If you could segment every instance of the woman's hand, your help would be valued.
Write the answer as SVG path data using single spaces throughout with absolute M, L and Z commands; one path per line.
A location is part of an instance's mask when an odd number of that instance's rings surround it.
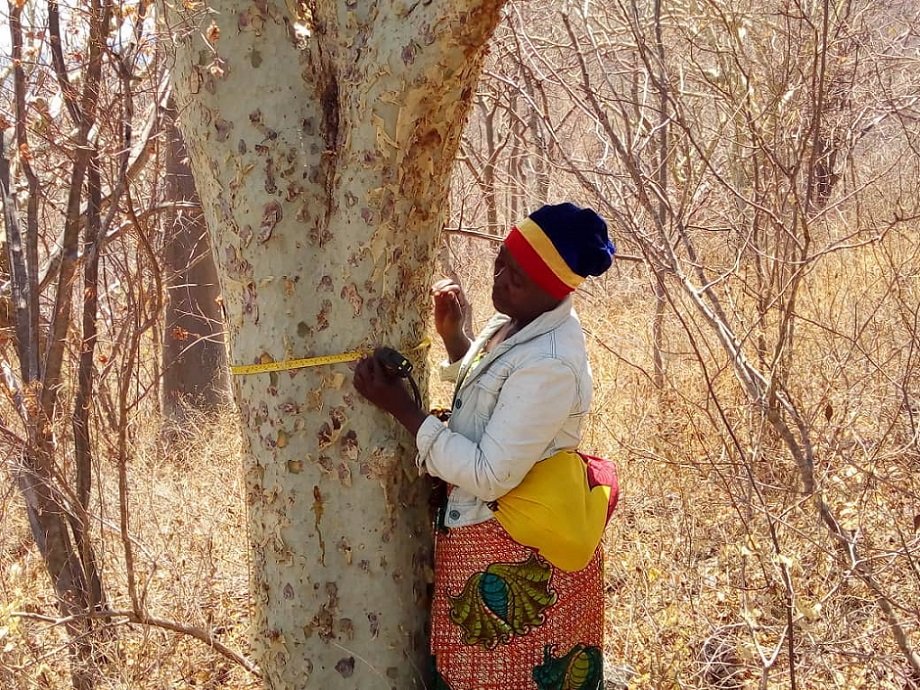
M 374 354 L 360 359 L 356 365 L 353 381 L 356 390 L 365 398 L 377 407 L 393 416 L 414 435 L 415 435 L 427 415 L 418 407 L 401 379 L 387 372 Z
M 432 294 L 434 301 L 434 317 L 436 330 L 443 340 L 447 349 L 451 361 L 457 361 L 465 355 L 470 345 L 470 341 L 463 332 L 464 316 L 469 307 L 462 289 L 459 284 L 449 279 L 445 279 L 436 283 L 432 288 Z

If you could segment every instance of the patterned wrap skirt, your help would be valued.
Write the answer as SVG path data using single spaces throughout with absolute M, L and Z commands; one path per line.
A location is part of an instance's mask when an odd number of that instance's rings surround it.
M 535 550 L 516 543 L 494 519 L 482 523 L 437 533 L 431 639 L 436 690 L 598 690 L 603 688 L 603 652 L 604 600 L 602 547 L 598 547 L 591 562 L 579 572 L 565 572 L 540 557 Z

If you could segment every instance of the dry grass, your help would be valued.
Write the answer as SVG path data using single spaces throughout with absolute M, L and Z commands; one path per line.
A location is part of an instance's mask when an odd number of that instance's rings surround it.
M 139 421 L 130 468 L 130 533 L 135 555 L 138 587 L 150 615 L 206 630 L 229 647 L 246 652 L 249 616 L 246 523 L 239 471 L 240 434 L 231 413 L 218 420 L 200 418 L 187 437 L 166 444 L 160 437 L 158 419 Z M 3 528 L 0 534 L 0 590 L 3 594 L 0 615 L 0 686 L 7 688 L 68 688 L 62 633 L 42 622 L 12 617 L 12 611 L 37 611 L 54 615 L 49 582 L 36 547 L 32 543 L 17 494 L 7 490 L 2 504 Z M 105 667 L 104 688 L 258 688 L 249 674 L 194 639 L 154 627 L 120 624 L 104 653 L 112 660 Z M 124 555 L 119 531 L 116 469 L 104 461 L 100 473 L 103 488 L 101 557 L 112 609 L 130 610 L 124 574 Z
M 668 318 L 668 386 L 658 391 L 650 379 L 652 294 L 640 269 L 625 264 L 602 283 L 593 283 L 578 299 L 596 379 L 595 407 L 583 447 L 619 462 L 623 498 L 608 533 L 608 661 L 635 668 L 631 688 L 789 688 L 790 682 L 786 596 L 781 576 L 784 563 L 792 580 L 797 688 L 906 688 L 906 668 L 870 591 L 851 575 L 808 498 L 802 495 L 795 465 L 713 354 L 709 359 L 713 390 L 707 387 L 689 339 L 675 319 Z M 917 457 L 896 391 L 913 382 L 904 360 L 905 333 L 898 316 L 917 296 L 905 293 L 903 304 L 884 298 L 878 283 L 889 270 L 878 255 L 858 261 L 825 262 L 810 280 L 802 315 L 837 331 L 803 325 L 792 365 L 797 373 L 795 394 L 808 418 L 820 463 L 819 483 L 847 526 L 859 530 L 859 544 L 911 635 L 916 631 L 919 577 L 904 552 L 917 556 L 913 519 L 918 510 Z M 248 582 L 244 508 L 238 470 L 239 434 L 229 413 L 217 422 L 202 419 L 185 441 L 165 447 L 155 417 L 138 421 L 131 465 L 131 530 L 138 561 L 138 579 L 151 614 L 211 631 L 229 647 L 247 652 Z M 0 686 L 12 688 L 66 688 L 65 658 L 61 633 L 43 623 L 11 617 L 13 611 L 53 612 L 48 583 L 15 493 L 8 482 L 0 500 Z M 196 640 L 153 628 L 121 625 L 109 649 L 106 688 L 256 688 L 255 679 Z M 123 578 L 123 556 L 116 526 L 117 498 L 114 468 L 103 462 L 103 549 L 109 593 L 116 608 L 129 608 Z M 480 245 L 461 246 L 461 279 L 468 285 L 488 285 L 490 266 Z M 477 326 L 489 315 L 488 294 L 472 293 Z M 435 383 L 432 402 L 444 402 L 450 389 Z M 733 444 L 714 399 L 741 445 Z M 772 659 L 772 667 L 764 677 L 762 655 Z M 431 363 L 444 355 L 435 347 Z

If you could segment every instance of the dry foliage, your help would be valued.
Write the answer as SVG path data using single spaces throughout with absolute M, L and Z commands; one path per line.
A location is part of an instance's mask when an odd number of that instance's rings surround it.
M 234 650 L 248 649 L 248 542 L 239 468 L 240 436 L 235 414 L 229 411 L 217 418 L 196 417 L 190 411 L 188 435 L 163 442 L 158 418 L 137 419 L 137 435 L 132 447 L 130 491 L 131 540 L 135 548 L 135 578 L 149 614 L 206 632 Z M 21 616 L 30 613 L 54 614 L 55 608 L 43 562 L 31 539 L 20 501 L 14 492 L 6 490 L 0 508 L 4 526 L 0 534 L 0 685 L 5 688 L 67 688 L 70 683 L 64 635 L 59 626 Z M 103 644 L 104 663 L 102 688 L 259 688 L 258 680 L 234 662 L 219 655 L 195 638 L 155 626 L 130 624 L 116 620 L 112 638 Z M 102 527 L 99 548 L 112 609 L 130 610 L 116 508 L 118 504 L 117 473 L 112 463 L 100 463 L 100 500 L 96 508 Z
M 495 234 L 543 200 L 571 197 L 609 214 L 620 251 L 643 260 L 619 262 L 605 279 L 591 282 L 577 298 L 597 384 L 584 449 L 618 461 L 623 499 L 608 532 L 608 662 L 633 667 L 632 688 L 905 688 L 914 686 L 920 601 L 917 373 L 920 259 L 916 233 L 920 179 L 917 146 L 917 11 L 910 2 L 720 3 L 701 0 L 669 4 L 615 1 L 559 8 L 531 2 L 512 3 L 469 123 L 453 192 L 451 228 Z M 233 650 L 247 650 L 247 548 L 237 460 L 239 437 L 233 414 L 201 422 L 167 451 L 151 401 L 131 421 L 129 492 L 136 581 L 150 615 L 209 633 Z M 0 511 L 0 687 L 65 687 L 69 681 L 61 629 L 24 614 L 55 615 L 51 591 L 11 480 L 1 482 Z M 256 678 L 194 638 L 154 626 L 118 623 L 106 647 L 105 688 L 258 687 Z M 96 540 L 113 610 L 129 609 L 119 527 L 116 467 L 101 442 L 92 517 L 102 527 Z M 490 241 L 458 235 L 449 237 L 449 267 L 469 289 L 477 327 L 489 315 Z M 450 390 L 435 382 L 432 403 L 444 403 Z

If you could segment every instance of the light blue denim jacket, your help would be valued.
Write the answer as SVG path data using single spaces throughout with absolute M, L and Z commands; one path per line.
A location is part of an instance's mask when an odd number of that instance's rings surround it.
M 448 380 L 460 379 L 448 425 L 429 415 L 416 436 L 419 469 L 456 486 L 449 496 L 445 520 L 447 528 L 471 525 L 493 518 L 487 505 L 518 485 L 533 465 L 561 450 L 578 448 L 592 396 L 592 379 L 582 330 L 569 296 L 554 310 L 545 313 L 489 352 L 473 367 L 479 352 L 509 317 L 499 314 L 492 318 L 461 361 L 444 367 L 441 374 Z

